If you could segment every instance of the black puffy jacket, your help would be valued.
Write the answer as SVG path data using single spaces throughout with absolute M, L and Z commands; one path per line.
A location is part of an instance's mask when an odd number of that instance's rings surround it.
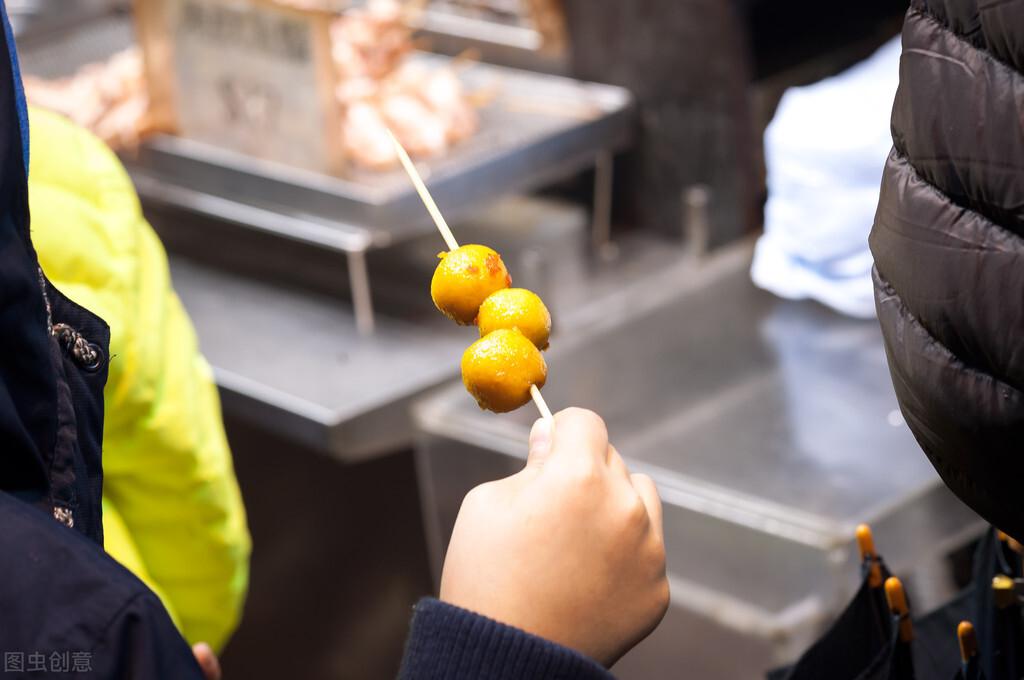
M 885 165 L 880 199 L 870 243 L 875 260 L 876 303 L 894 385 L 906 421 L 947 486 L 984 518 L 1013 536 L 1024 537 L 1024 0 L 912 0 L 904 25 L 899 87 L 892 112 L 893 149 Z

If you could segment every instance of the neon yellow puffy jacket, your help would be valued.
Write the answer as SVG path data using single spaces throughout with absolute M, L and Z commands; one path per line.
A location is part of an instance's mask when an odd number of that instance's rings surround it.
M 54 113 L 34 108 L 30 110 L 31 158 L 29 188 L 32 236 L 42 267 L 50 279 L 66 294 L 107 321 L 111 329 L 109 377 L 105 392 L 103 520 L 106 550 L 158 593 L 189 643 L 204 641 L 219 650 L 238 623 L 247 586 L 250 543 L 244 510 L 222 424 L 219 401 L 210 368 L 199 353 L 192 324 L 171 287 L 166 256 L 159 239 L 143 217 L 135 191 L 121 163 L 100 140 Z

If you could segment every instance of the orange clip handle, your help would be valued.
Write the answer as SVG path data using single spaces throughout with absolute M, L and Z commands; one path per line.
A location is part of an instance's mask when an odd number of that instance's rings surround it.
M 866 561 L 870 563 L 868 579 L 869 587 L 876 588 L 882 586 L 882 575 L 881 568 L 875 548 L 873 536 L 871 529 L 867 524 L 861 524 L 856 527 L 855 533 L 862 563 Z
M 1006 543 L 1008 547 L 1019 554 L 1024 553 L 1024 546 L 1012 537 L 1000 530 L 996 530 L 996 535 L 999 541 Z
M 887 601 L 891 612 L 899 617 L 899 636 L 901 641 L 905 642 L 909 642 L 914 639 L 914 635 L 912 623 L 909 616 L 909 610 L 903 586 L 900 580 L 895 577 L 890 577 L 885 582 L 885 592 Z
M 957 634 L 962 662 L 966 663 L 978 653 L 978 643 L 975 628 L 971 622 L 964 620 L 959 623 L 957 629 Z

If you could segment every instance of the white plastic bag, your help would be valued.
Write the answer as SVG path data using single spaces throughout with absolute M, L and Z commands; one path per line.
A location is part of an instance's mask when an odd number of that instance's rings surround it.
M 837 75 L 811 85 L 787 90 L 765 135 L 768 196 L 765 213 L 765 233 L 758 241 L 750 274 L 755 284 L 780 296 L 792 299 L 811 298 L 854 317 L 870 317 L 875 314 L 870 272 L 872 260 L 867 241 L 877 205 L 882 168 L 892 144 L 889 121 L 899 75 L 900 41 L 896 36 L 866 60 Z

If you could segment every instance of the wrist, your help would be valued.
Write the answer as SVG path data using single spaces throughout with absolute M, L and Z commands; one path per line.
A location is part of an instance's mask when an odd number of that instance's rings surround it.
M 453 604 L 430 598 L 425 598 L 416 605 L 400 675 L 401 680 L 415 680 L 419 678 L 456 678 L 467 677 L 510 680 L 528 677 L 537 679 L 556 678 L 563 680 L 609 680 L 612 676 L 597 662 L 573 649 Z

